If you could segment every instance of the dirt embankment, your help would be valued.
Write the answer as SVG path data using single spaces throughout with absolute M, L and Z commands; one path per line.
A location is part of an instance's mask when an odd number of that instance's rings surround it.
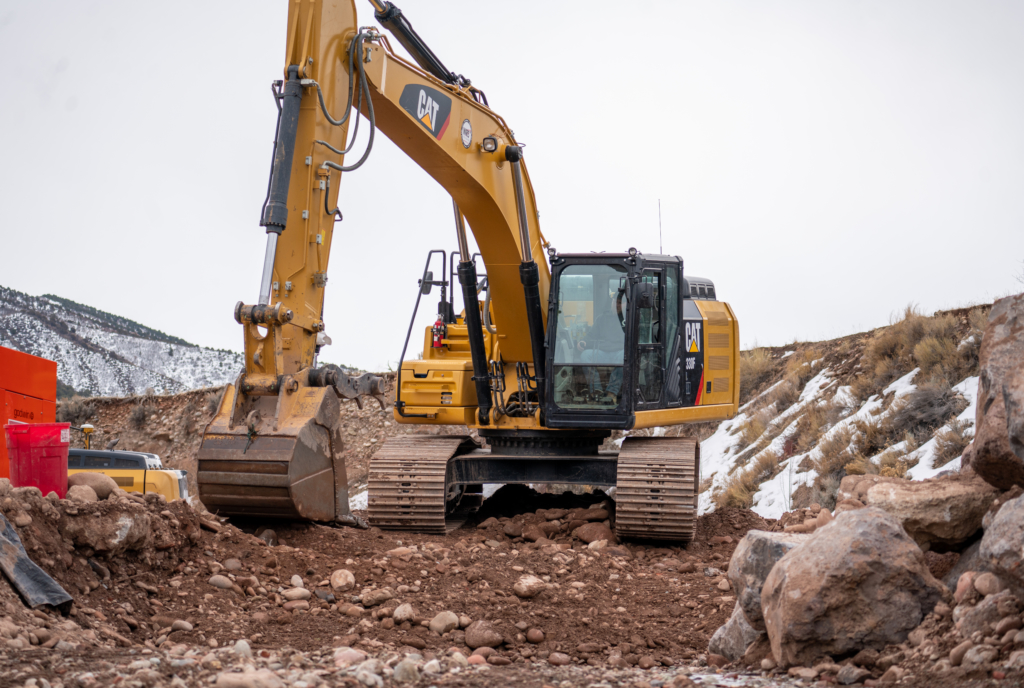
M 73 424 L 91 423 L 97 428 L 92 437 L 92 448 L 102 449 L 112 440 L 118 440 L 115 449 L 142 451 L 158 454 L 167 468 L 186 470 L 189 475 L 190 490 L 195 494 L 196 457 L 204 431 L 216 412 L 224 388 L 212 388 L 171 395 L 151 395 L 132 397 L 99 397 L 63 402 L 59 407 Z M 395 422 L 390 409 L 383 411 L 375 400 L 364 400 L 362 410 L 353 400 L 341 403 L 341 419 L 345 440 L 344 452 L 350 487 L 365 484 L 370 458 L 388 437 L 405 432 L 450 434 L 467 433 L 466 427 L 401 425 Z M 390 402 L 395 374 L 383 374 Z M 85 447 L 82 433 L 72 432 L 72 446 Z

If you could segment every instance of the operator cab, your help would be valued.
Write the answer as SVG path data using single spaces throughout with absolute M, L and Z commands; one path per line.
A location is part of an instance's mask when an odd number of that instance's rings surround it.
M 551 428 L 627 429 L 633 426 L 635 411 L 675 408 L 695 405 L 703 367 L 700 327 L 703 318 L 691 299 L 715 299 L 714 287 L 710 280 L 683 277 L 683 260 L 677 256 L 645 255 L 631 249 L 629 253 L 554 254 L 551 259 L 552 281 L 548 321 L 546 423 Z

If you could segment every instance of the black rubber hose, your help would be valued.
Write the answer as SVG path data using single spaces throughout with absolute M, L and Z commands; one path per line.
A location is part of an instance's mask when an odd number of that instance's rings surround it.
M 477 277 L 475 265 L 471 262 L 459 262 L 458 271 L 459 280 L 462 287 L 465 309 L 465 321 L 470 348 L 474 379 L 479 410 L 479 420 L 482 425 L 488 425 L 491 408 L 490 380 L 480 315 L 479 302 L 477 296 Z

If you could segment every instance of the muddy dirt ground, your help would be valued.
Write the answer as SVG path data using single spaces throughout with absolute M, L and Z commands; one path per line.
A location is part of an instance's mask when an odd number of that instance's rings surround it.
M 422 668 L 435 658 L 441 673 L 419 672 L 412 685 L 491 686 L 598 686 L 793 685 L 786 676 L 741 674 L 706 666 L 709 636 L 729 617 L 735 599 L 723 574 L 736 543 L 749 529 L 773 527 L 751 511 L 727 509 L 699 518 L 697 540 L 684 547 L 614 542 L 595 550 L 558 528 L 582 509 L 610 507 L 603 494 L 541 495 L 521 487 L 505 487 L 488 500 L 475 519 L 443 537 L 279 522 L 250 521 L 220 522 L 192 515 L 184 503 L 147 504 L 155 528 L 178 528 L 180 537 L 164 531 L 140 550 L 109 556 L 78 546 L 60 563 L 46 557 L 59 543 L 33 539 L 53 531 L 39 523 L 18 528 L 27 548 L 75 598 L 70 617 L 29 612 L 6 582 L 0 582 L 1 628 L 11 640 L 0 641 L 0 686 L 269 686 L 376 686 L 372 677 L 357 671 L 367 657 L 381 659 L 379 678 L 386 685 L 396 684 L 401 659 L 412 657 Z M 465 625 L 481 619 L 489 621 L 502 640 L 484 663 L 467 645 Z M 522 524 L 546 524 L 551 542 L 531 542 L 505 534 Z M 532 574 L 547 583 L 539 595 L 522 600 L 512 589 L 521 576 Z M 439 612 L 459 615 L 461 627 L 441 635 L 426 626 Z M 354 586 L 331 587 L 332 575 L 341 568 L 352 573 Z M 77 516 L 110 517 L 99 503 L 81 508 Z M 227 581 L 224 588 L 212 584 L 216 575 Z M 299 583 L 310 594 L 294 597 Z M 467 657 L 482 664 L 463 666 Z

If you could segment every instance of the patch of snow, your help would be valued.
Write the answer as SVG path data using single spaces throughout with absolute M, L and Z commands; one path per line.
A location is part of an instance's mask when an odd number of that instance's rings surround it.
M 898 399 L 911 393 L 918 388 L 912 381 L 915 376 L 920 372 L 920 368 L 916 368 L 905 375 L 893 382 L 883 390 L 883 397 L 891 392 L 895 393 L 895 398 Z
M 350 493 L 349 502 L 350 510 L 366 510 L 368 506 L 368 491 L 366 486 L 362 486 L 360 491 L 353 495 Z
M 788 357 L 794 354 L 796 352 L 794 351 L 786 351 L 780 358 L 780 360 Z
M 949 427 L 948 424 L 938 430 L 932 438 L 907 457 L 918 458 L 918 464 L 907 471 L 907 477 L 914 480 L 924 480 L 934 477 L 943 472 L 951 470 L 956 471 L 961 467 L 962 455 L 941 466 L 933 467 L 937 448 L 937 435 L 944 429 Z M 960 393 L 968 402 L 967 408 L 958 416 L 957 420 L 973 422 L 975 418 L 979 378 L 975 376 L 966 379 L 952 388 L 956 392 Z M 974 426 L 965 430 L 965 435 L 974 435 Z
M 838 387 L 833 398 L 833 402 L 844 408 L 852 408 L 856 406 L 857 401 L 852 392 L 852 387 L 848 385 Z

